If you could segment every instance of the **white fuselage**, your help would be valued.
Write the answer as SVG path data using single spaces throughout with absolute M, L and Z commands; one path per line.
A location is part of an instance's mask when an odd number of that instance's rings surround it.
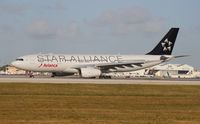
M 12 65 L 21 69 L 33 71 L 48 72 L 65 72 L 74 73 L 78 72 L 78 69 L 84 67 L 91 67 L 89 66 L 95 67 L 95 65 L 99 65 L 104 64 L 104 65 L 108 64 L 113 65 L 111 64 L 123 63 L 140 62 L 144 62 L 141 66 L 133 65 L 132 67 L 128 66 L 118 67 L 112 68 L 108 70 L 109 72 L 116 71 L 132 71 L 141 69 L 153 66 L 159 64 L 163 62 L 160 55 L 74 55 L 54 54 L 38 54 L 34 55 L 30 55 L 19 57 L 16 61 L 12 62 Z M 165 57 L 172 58 L 173 58 L 173 56 L 167 56 Z

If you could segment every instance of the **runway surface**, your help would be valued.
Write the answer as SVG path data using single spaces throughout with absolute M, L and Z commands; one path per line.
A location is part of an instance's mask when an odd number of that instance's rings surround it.
M 43 83 L 60 84 L 135 84 L 158 85 L 200 85 L 200 80 L 153 80 L 133 79 L 89 79 L 71 78 L 60 78 L 40 77 L 35 78 L 19 77 L 7 77 L 2 76 L 4 77 L 0 77 L 0 83 Z

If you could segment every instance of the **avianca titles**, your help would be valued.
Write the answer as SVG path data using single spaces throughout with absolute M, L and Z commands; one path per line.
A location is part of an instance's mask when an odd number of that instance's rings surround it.
M 42 54 L 28 55 L 20 57 L 18 57 L 13 63 L 12 61 L 12 65 L 18 68 L 30 71 L 45 72 L 51 72 L 53 77 L 54 76 L 64 76 L 76 74 L 76 73 L 80 75 L 80 77 L 87 78 L 97 77 L 101 77 L 105 74 L 111 72 L 123 72 L 134 71 L 154 66 L 164 62 L 166 62 L 172 59 L 180 57 L 185 57 L 183 56 L 175 56 L 171 55 L 177 36 L 179 29 L 180 28 L 171 28 L 168 33 L 164 36 L 154 49 L 148 53 L 144 55 L 76 55 L 54 54 Z

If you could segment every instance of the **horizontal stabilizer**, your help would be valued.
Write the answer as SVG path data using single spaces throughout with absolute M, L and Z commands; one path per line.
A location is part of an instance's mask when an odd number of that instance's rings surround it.
M 180 55 L 178 56 L 174 56 L 174 58 L 178 58 L 187 57 L 191 55 Z

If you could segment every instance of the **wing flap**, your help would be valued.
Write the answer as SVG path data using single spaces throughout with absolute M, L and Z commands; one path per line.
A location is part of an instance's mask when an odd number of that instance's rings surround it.
M 102 70 L 111 69 L 117 67 L 124 68 L 125 65 L 125 67 L 129 67 L 134 68 L 132 67 L 137 66 L 142 67 L 142 63 L 143 64 L 146 62 L 143 60 L 137 60 L 135 61 L 127 61 L 121 62 L 123 61 L 116 63 L 118 62 L 114 63 L 101 63 L 97 64 L 99 63 L 95 64 L 90 64 L 82 65 L 74 66 L 74 68 L 75 68 L 79 69 L 77 68 L 91 67 L 98 68 Z

